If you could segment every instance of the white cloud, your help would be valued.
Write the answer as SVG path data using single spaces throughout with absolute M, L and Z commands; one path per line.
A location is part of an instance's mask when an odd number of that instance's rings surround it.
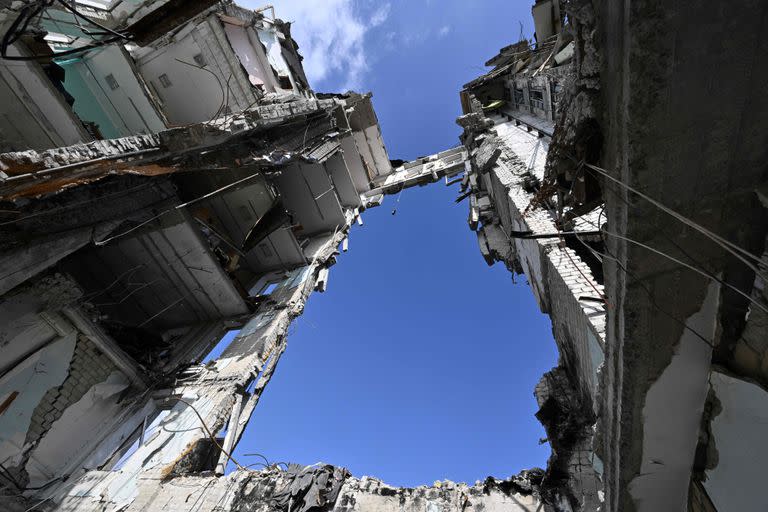
M 438 37 L 443 37 L 449 34 L 452 28 L 448 25 L 444 25 L 439 29 L 438 33 Z
M 300 46 L 300 52 L 304 58 L 303 64 L 312 87 L 321 90 L 328 88 L 341 90 L 354 89 L 361 87 L 364 74 L 368 68 L 365 45 L 365 37 L 368 30 L 381 25 L 387 20 L 390 10 L 390 3 L 384 4 L 374 11 L 369 20 L 364 20 L 354 8 L 353 0 L 276 0 L 274 4 L 276 17 L 293 22 L 291 29 L 292 36 Z
M 387 2 L 381 6 L 373 13 L 371 17 L 370 24 L 372 27 L 376 27 L 384 23 L 387 19 L 389 15 L 391 8 L 391 4 Z

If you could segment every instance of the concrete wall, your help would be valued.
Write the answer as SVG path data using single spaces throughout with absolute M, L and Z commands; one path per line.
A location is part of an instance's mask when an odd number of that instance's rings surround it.
M 719 511 L 764 509 L 768 504 L 768 499 L 762 489 L 762 466 L 768 454 L 763 438 L 768 422 L 768 393 L 757 384 L 714 370 L 709 377 L 710 387 L 716 406 L 710 427 L 711 437 L 708 449 L 711 468 L 706 471 L 706 478 L 702 484 L 712 502 Z
M 549 139 L 503 118 L 484 119 L 478 114 L 470 114 L 459 119 L 459 124 L 465 127 L 464 143 L 470 156 L 471 169 L 465 179 L 470 195 L 470 227 L 477 229 L 480 249 L 489 264 L 501 260 L 512 272 L 523 273 L 542 311 L 550 315 L 554 335 L 560 354 L 559 366 L 545 375 L 534 392 L 541 408 L 537 416 L 544 424 L 553 453 L 549 461 L 544 492 L 548 503 L 564 510 L 596 510 L 600 505 L 602 463 L 593 450 L 594 421 L 598 410 L 599 384 L 598 374 L 603 364 L 607 305 L 604 300 L 604 289 L 594 276 L 589 266 L 558 232 L 556 213 L 543 206 L 533 182 L 544 182 Z M 519 233 L 537 236 L 542 238 L 520 238 Z
M 162 109 L 171 124 L 178 125 L 208 121 L 214 117 L 223 103 L 228 102 L 231 111 L 239 111 L 253 104 L 256 98 L 253 88 L 242 68 L 240 61 L 227 40 L 221 21 L 215 16 L 211 16 L 198 23 L 191 23 L 182 29 L 171 42 L 153 49 L 139 51 L 135 54 L 140 72 L 162 104 Z M 204 69 L 198 69 L 194 59 L 195 55 L 202 55 L 205 62 Z M 161 76 L 167 77 L 166 86 L 161 80 Z
M 225 22 L 224 27 L 228 40 L 241 63 L 247 72 L 250 83 L 258 87 L 260 84 L 265 92 L 274 92 L 278 86 L 266 55 L 255 30 L 251 27 L 243 26 Z
M 137 134 L 158 133 L 166 128 L 165 123 L 136 74 L 127 54 L 121 47 L 114 45 L 92 53 L 63 65 L 67 71 L 65 86 L 70 94 L 75 97 L 74 110 L 83 120 L 96 122 L 103 131 L 104 138 L 114 138 Z M 118 87 L 113 90 L 107 78 L 108 74 L 112 76 Z
M 44 149 L 70 145 L 91 140 L 79 121 L 65 101 L 63 95 L 55 88 L 38 63 L 34 61 L 15 61 L 1 60 L 0 65 L 0 134 L 0 152 L 17 151 L 28 149 Z M 27 55 L 26 50 L 17 45 L 11 45 L 7 52 L 12 56 Z
M 39 279 L 36 286 L 23 288 L 0 303 L 0 318 L 6 319 L 0 342 L 3 356 L 2 363 L 8 369 L 0 378 L 0 403 L 5 404 L 0 419 L 0 462 L 22 486 L 41 487 L 55 482 L 68 474 L 85 459 L 98 441 L 109 433 L 114 426 L 114 420 L 122 408 L 118 400 L 130 386 L 130 382 L 117 366 L 93 341 L 62 314 L 60 308 L 73 303 L 77 298 L 72 282 L 58 275 Z
M 105 99 L 103 94 L 97 87 L 95 93 L 89 85 L 96 86 L 96 84 L 83 64 L 77 60 L 71 60 L 62 65 L 66 72 L 64 86 L 68 93 L 74 97 L 72 108 L 79 118 L 96 124 L 101 135 L 105 138 L 116 138 L 120 136 L 122 126 L 117 126 L 113 109 L 113 116 L 108 115 L 99 98 Z
M 755 191 L 764 185 L 768 143 L 764 124 L 768 101 L 762 92 L 768 84 L 768 53 L 762 33 L 766 7 L 762 2 L 747 0 L 714 7 L 706 2 L 690 1 L 664 6 L 652 1 L 610 2 L 579 2 L 587 29 L 596 34 L 600 92 L 605 142 L 600 165 L 621 183 L 634 187 L 660 203 L 756 255 L 763 254 L 766 225 Z M 609 249 L 622 264 L 607 263 L 606 289 L 620 314 L 609 320 L 604 415 L 600 425 L 606 464 L 606 510 L 653 510 L 661 492 L 669 505 L 681 508 L 686 503 L 697 450 L 688 443 L 703 412 L 710 378 L 705 367 L 714 360 L 729 367 L 747 312 L 754 306 L 706 278 L 624 239 L 609 240 Z M 683 260 L 750 294 L 755 272 L 707 237 L 615 183 L 606 181 L 606 218 L 611 231 Z M 677 476 L 666 475 L 664 482 L 676 482 L 674 490 L 665 485 L 639 490 L 654 460 L 653 473 L 677 470 Z M 668 375 L 682 361 L 692 380 L 682 385 Z M 664 451 L 661 447 L 672 434 L 686 439 L 686 446 Z M 655 422 L 664 423 L 667 435 L 659 439 L 653 436 Z M 759 510 L 766 505 L 760 499 L 743 508 Z M 692 335 L 699 350 L 686 349 Z M 576 48 L 595 49 L 580 39 Z M 673 403 L 682 404 L 690 392 L 685 408 L 674 408 Z M 708 310 L 707 320 L 692 321 Z M 657 407 L 663 395 L 668 408 Z M 670 422 L 669 413 L 674 410 L 676 422 Z

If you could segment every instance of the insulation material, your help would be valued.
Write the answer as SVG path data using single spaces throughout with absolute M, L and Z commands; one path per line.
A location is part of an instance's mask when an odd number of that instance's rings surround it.
M 251 84 L 255 86 L 265 85 L 269 83 L 257 52 L 248 36 L 248 28 L 227 23 L 224 23 L 224 28 L 227 38 L 236 54 L 243 67 L 248 74 L 248 78 Z
M 290 70 L 282 54 L 282 48 L 278 37 L 275 32 L 267 30 L 258 30 L 258 36 L 260 40 L 264 45 L 267 50 L 267 57 L 271 66 L 272 66 L 279 76 L 290 77 Z

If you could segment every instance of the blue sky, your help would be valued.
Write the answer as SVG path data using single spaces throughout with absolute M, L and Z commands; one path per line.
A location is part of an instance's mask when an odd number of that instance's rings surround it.
M 234 455 L 243 463 L 259 461 L 243 454 L 259 452 L 271 460 L 312 464 L 319 461 L 345 466 L 356 476 L 373 475 L 393 485 L 415 486 L 443 479 L 472 482 L 490 475 L 505 477 L 532 466 L 544 467 L 550 448 L 537 442 L 545 434 L 533 415 L 537 409 L 532 392 L 542 373 L 555 366 L 557 357 L 548 317 L 540 313 L 524 277 L 515 284 L 504 266 L 487 267 L 479 252 L 475 234 L 466 226 L 467 204 L 454 204 L 456 189 L 439 185 L 403 191 L 394 216 L 395 198 L 388 198 L 383 207 L 366 211 L 364 227 L 354 226 L 348 251 L 331 270 L 328 292 L 312 295 L 303 316 L 292 327 L 287 349 Z M 456 118 L 460 113 L 458 94 L 462 84 L 483 72 L 482 64 L 502 47 L 519 38 L 521 20 L 525 36 L 532 34 L 529 2 L 430 0 L 400 2 L 279 0 L 274 2 L 278 17 L 294 21 L 293 36 L 299 41 L 311 83 L 316 91 L 371 90 L 390 158 L 410 159 L 458 145 Z

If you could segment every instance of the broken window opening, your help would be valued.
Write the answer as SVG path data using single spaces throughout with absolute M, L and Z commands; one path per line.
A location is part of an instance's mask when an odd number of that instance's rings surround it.
M 543 91 L 539 89 L 533 89 L 533 88 L 529 90 L 530 105 L 531 104 L 531 109 L 535 108 L 544 109 L 544 102 Z
M 226 333 L 212 349 L 205 356 L 200 363 L 205 365 L 219 358 L 221 355 L 229 346 L 240 331 L 238 330 L 231 330 Z
M 251 380 L 245 388 L 244 406 L 249 400 L 258 400 L 260 396 L 254 397 L 254 394 L 257 390 L 257 386 L 264 375 L 266 369 L 270 368 L 276 356 L 274 352 L 272 352 L 262 366 L 256 377 Z M 227 475 L 239 468 L 234 462 L 231 456 L 227 461 L 226 466 L 224 470 L 224 474 Z M 230 454 L 233 455 L 241 439 L 235 439 Z M 222 439 L 226 434 L 226 429 L 230 427 L 227 425 L 223 430 Z M 264 385 L 262 384 L 259 394 L 263 391 Z M 246 426 L 249 420 L 251 418 L 246 418 Z M 244 418 L 241 415 L 240 424 Z M 242 457 L 242 455 L 238 455 L 234 458 Z
M 113 456 L 105 465 L 105 469 L 112 471 L 117 471 L 121 470 L 129 459 L 137 452 L 140 447 L 145 445 L 153 439 L 158 434 L 163 423 L 170 413 L 170 409 L 159 408 L 145 417 L 142 423 L 132 432 Z
M 280 88 L 287 90 L 291 90 L 293 87 L 291 81 L 289 77 L 284 75 L 278 75 L 278 80 Z
M 273 282 L 275 283 L 269 283 L 260 293 L 260 295 L 271 295 L 279 285 L 281 283 L 277 282 Z
M 588 265 L 593 277 L 598 284 L 603 285 L 604 281 L 603 265 L 601 261 L 595 253 L 604 253 L 604 244 L 600 241 L 595 241 L 585 240 L 583 236 L 579 239 L 571 236 L 564 237 L 566 246 L 574 251 L 580 259 Z

